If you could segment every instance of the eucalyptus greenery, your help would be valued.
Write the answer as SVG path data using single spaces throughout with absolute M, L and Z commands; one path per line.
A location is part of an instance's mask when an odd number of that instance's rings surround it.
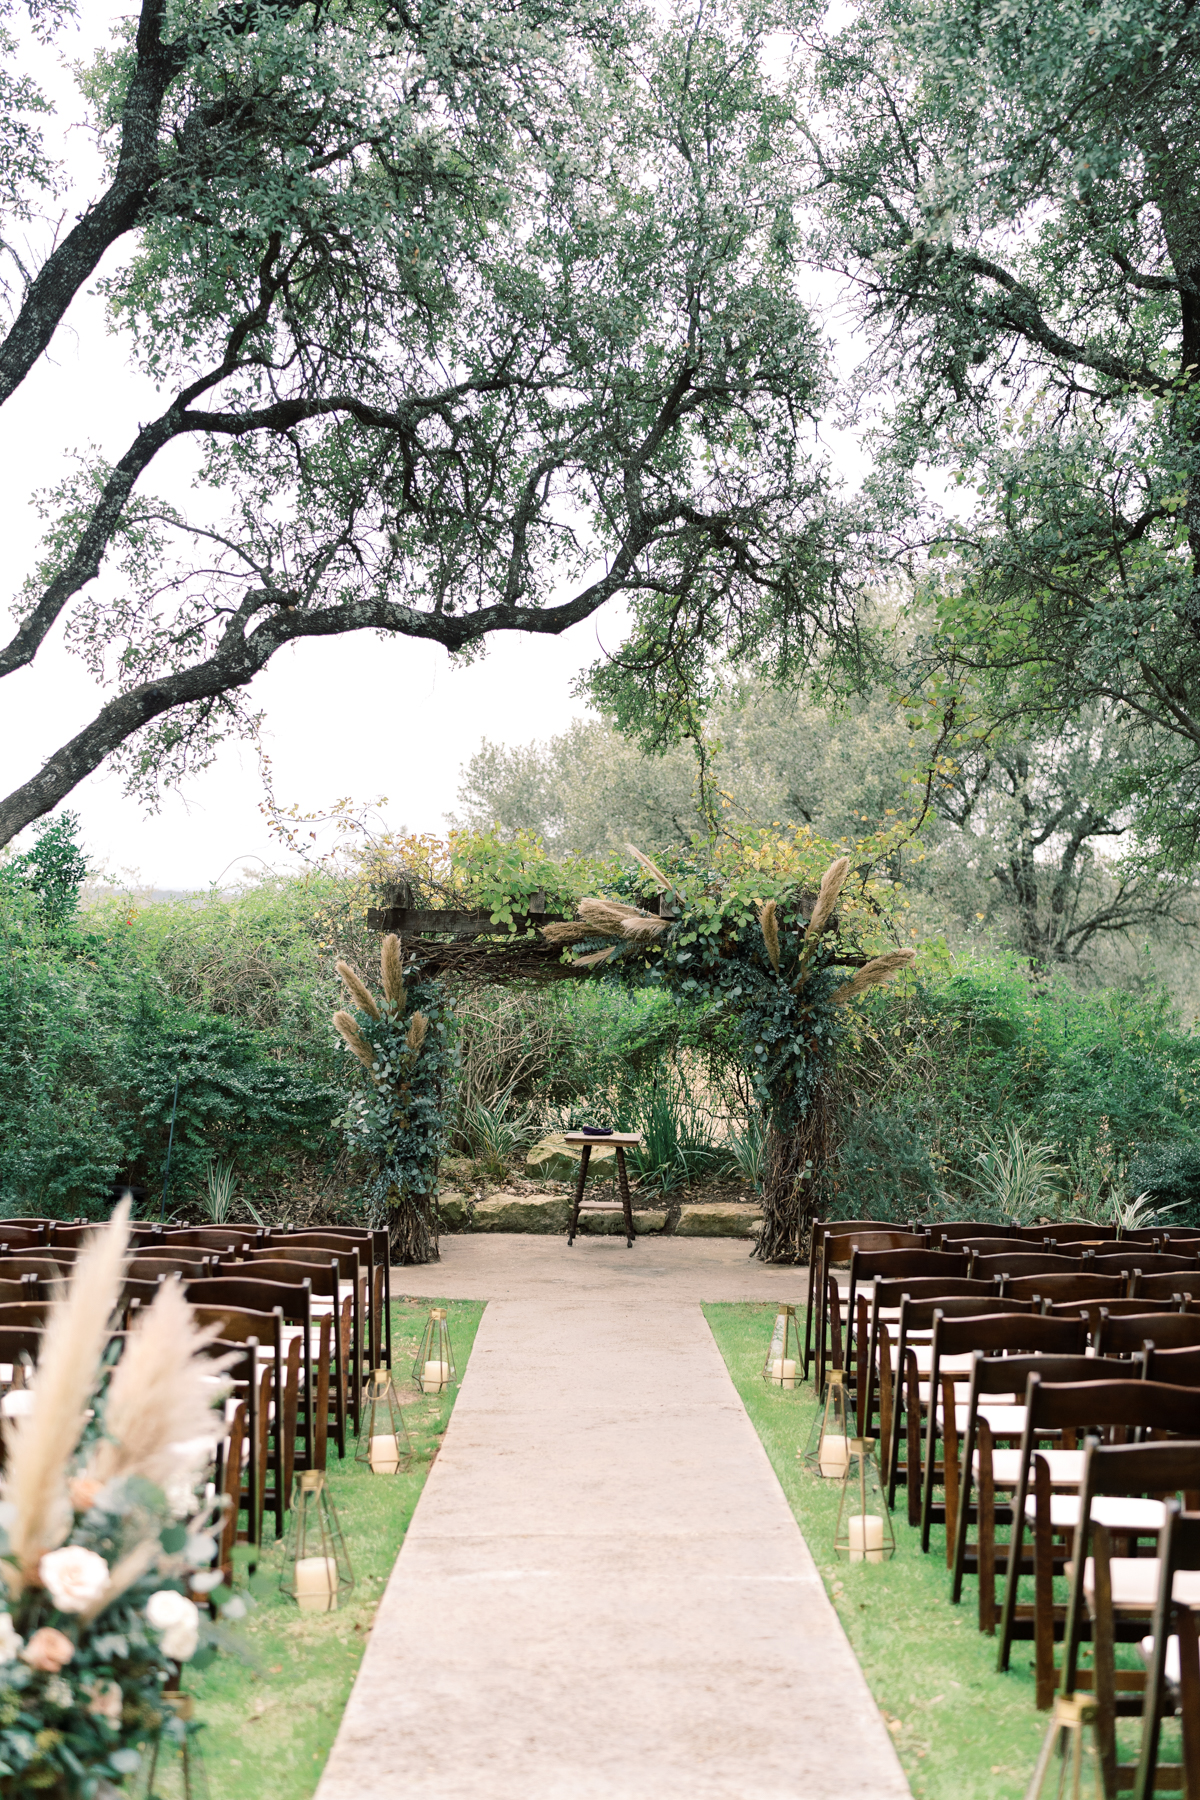
M 393 1262 L 425 1263 L 437 1255 L 437 1175 L 448 1134 L 449 1090 L 458 1058 L 452 1032 L 451 1005 L 440 982 L 402 975 L 398 940 L 390 935 L 382 941 L 383 996 L 377 1000 L 345 962 L 337 965 L 353 1004 L 353 1012 L 336 1012 L 334 1022 L 348 1049 L 363 1066 L 365 1078 L 352 1092 L 338 1121 L 350 1149 L 366 1161 L 371 1170 L 363 1196 L 367 1220 L 375 1228 L 387 1227 Z

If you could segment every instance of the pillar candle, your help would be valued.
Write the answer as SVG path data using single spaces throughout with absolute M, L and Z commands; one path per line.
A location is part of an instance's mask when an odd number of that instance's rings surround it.
M 772 1381 L 784 1388 L 795 1389 L 796 1363 L 794 1359 L 787 1359 L 775 1358 L 771 1364 L 771 1373 Z
M 302 1611 L 327 1612 L 336 1608 L 337 1580 L 336 1562 L 331 1558 L 315 1556 L 298 1559 L 295 1565 L 295 1587 L 297 1603 Z
M 849 1561 L 857 1562 L 881 1563 L 884 1559 L 883 1536 L 883 1518 L 873 1515 L 850 1515 L 848 1522 Z
M 827 1433 L 822 1436 L 819 1449 L 818 1464 L 820 1473 L 823 1477 L 840 1479 L 845 1476 L 849 1461 L 849 1455 L 846 1436 L 838 1434 Z
M 399 1469 L 399 1455 L 395 1436 L 391 1434 L 372 1435 L 370 1440 L 369 1463 L 373 1473 L 395 1474 Z
M 425 1362 L 421 1386 L 425 1393 L 437 1392 L 450 1380 L 450 1366 L 447 1361 L 431 1360 Z

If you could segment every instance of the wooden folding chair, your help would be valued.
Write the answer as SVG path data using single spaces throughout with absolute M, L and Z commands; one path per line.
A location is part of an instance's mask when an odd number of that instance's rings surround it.
M 879 1279 L 895 1280 L 904 1277 L 918 1278 L 931 1276 L 953 1280 L 966 1277 L 967 1259 L 951 1251 L 924 1249 L 887 1249 L 865 1250 L 857 1243 L 851 1253 L 849 1279 L 846 1301 L 847 1356 L 855 1355 L 860 1373 L 860 1386 L 867 1359 L 867 1344 L 858 1340 L 857 1305 L 860 1287 Z
M 231 1562 L 233 1545 L 243 1540 L 249 1549 L 249 1573 L 255 1574 L 261 1549 L 266 1438 L 264 1413 L 269 1400 L 272 1379 L 269 1360 L 259 1359 L 257 1339 L 242 1342 L 214 1341 L 205 1347 L 205 1355 L 233 1357 L 224 1373 L 232 1388 L 225 1402 L 224 1419 L 231 1436 L 236 1414 L 241 1413 L 241 1429 L 236 1447 L 228 1441 L 224 1452 L 221 1485 L 229 1507 L 222 1531 L 222 1551 L 228 1550 L 221 1563 Z M 240 1529 L 239 1516 L 243 1510 L 246 1516 L 245 1530 Z
M 1008 1669 L 1016 1619 L 1025 1525 L 1032 1522 L 1034 1541 L 1034 1630 L 1037 1703 L 1044 1710 L 1052 1704 L 1055 1684 L 1053 1646 L 1061 1611 L 1054 1607 L 1052 1589 L 1054 1566 L 1053 1537 L 1074 1535 L 1073 1563 L 1081 1563 L 1080 1522 L 1085 1521 L 1083 1543 L 1094 1521 L 1135 1540 L 1156 1535 L 1161 1523 L 1161 1507 L 1156 1501 L 1094 1509 L 1096 1494 L 1122 1495 L 1120 1488 L 1086 1488 L 1088 1458 L 1079 1456 L 1079 1470 L 1055 1469 L 1037 1445 L 1048 1436 L 1068 1449 L 1067 1434 L 1149 1430 L 1187 1437 L 1200 1421 L 1200 1398 L 1193 1390 L 1137 1379 L 1095 1380 L 1066 1384 L 1045 1383 L 1031 1373 L 1026 1394 L 1027 1415 L 1013 1515 L 998 1653 L 998 1668 Z M 1075 1619 L 1075 1631 L 1082 1630 L 1082 1613 Z
M 347 1406 L 354 1431 L 359 1429 L 366 1343 L 369 1326 L 366 1273 L 361 1266 L 358 1247 L 308 1246 L 277 1243 L 249 1254 L 244 1263 L 251 1268 L 268 1261 L 309 1272 L 320 1268 L 324 1280 L 331 1265 L 337 1266 L 339 1330 L 335 1337 L 335 1358 L 338 1362 L 343 1415 Z M 314 1317 L 335 1304 L 331 1298 L 320 1298 L 314 1287 Z M 344 1421 L 338 1442 L 344 1444 Z
M 896 1332 L 895 1395 L 891 1411 L 891 1432 L 886 1456 L 889 1506 L 894 1506 L 896 1486 L 903 1482 L 906 1489 L 908 1522 L 915 1527 L 920 1521 L 922 1477 L 921 1441 L 932 1354 L 932 1340 L 936 1317 L 965 1318 L 1032 1316 L 1030 1303 L 999 1300 L 993 1292 L 981 1295 L 935 1297 L 925 1300 L 903 1295 Z M 907 1447 L 904 1463 L 898 1457 L 902 1440 Z M 962 1358 L 962 1369 L 969 1368 L 969 1358 Z M 882 1352 L 884 1337 L 881 1331 L 879 1343 Z
M 1144 1278 L 1168 1273 L 1200 1274 L 1200 1263 L 1195 1255 L 1187 1256 L 1157 1254 L 1135 1246 L 1127 1251 L 1116 1247 L 1111 1251 L 1087 1254 L 1084 1259 L 1085 1272 L 1101 1274 L 1122 1273 L 1128 1278 Z M 1140 1290 L 1130 1285 L 1130 1295 Z
M 829 1284 L 832 1272 L 838 1265 L 848 1265 L 855 1247 L 870 1250 L 927 1248 L 927 1238 L 923 1232 L 883 1229 L 873 1222 L 863 1230 L 825 1231 L 820 1240 L 820 1279 L 816 1295 L 814 1362 L 816 1387 L 819 1393 L 825 1381 L 827 1345 Z M 812 1301 L 812 1284 L 810 1280 L 810 1305 Z M 806 1316 L 806 1356 L 808 1326 Z
M 996 1277 L 1044 1276 L 1063 1275 L 1080 1272 L 1081 1268 L 1079 1259 L 1068 1255 L 1049 1255 L 1038 1252 L 1010 1249 L 1006 1251 L 972 1256 L 969 1274 L 976 1279 L 990 1279 Z
M 1097 1354 L 1109 1356 L 1131 1355 L 1142 1351 L 1148 1341 L 1158 1351 L 1172 1351 L 1200 1346 L 1200 1314 L 1186 1314 L 1178 1311 L 1160 1312 L 1141 1312 L 1117 1316 L 1104 1309 L 1094 1333 L 1094 1344 Z
M 1128 1378 L 1134 1367 L 1128 1360 L 1097 1358 L 1080 1349 L 1063 1354 L 1037 1353 L 995 1356 L 977 1353 L 972 1373 L 961 1456 L 958 1505 L 955 1525 L 951 1603 L 960 1604 L 965 1576 L 973 1571 L 979 1578 L 979 1630 L 994 1637 L 998 1620 L 995 1585 L 997 1557 L 1008 1554 L 1008 1545 L 996 1542 L 996 1525 L 1011 1524 L 1011 1506 L 1005 1498 L 1018 1488 L 1022 1464 L 1020 1448 L 996 1448 L 997 1437 L 1011 1439 L 1019 1422 L 1024 1437 L 1024 1407 L 1008 1409 L 1012 1417 L 998 1417 L 991 1407 L 998 1401 L 1002 1410 L 1014 1396 L 1026 1396 L 1029 1375 L 1036 1372 L 1040 1381 L 1059 1383 Z M 1050 1476 L 1075 1479 L 1082 1466 L 1067 1436 L 1062 1447 L 1049 1452 Z M 1013 1635 L 1032 1635 L 1034 1614 L 1017 1608 Z M 1022 1575 L 1035 1574 L 1033 1555 L 1022 1552 Z M 972 1514 L 977 1525 L 976 1545 L 968 1542 Z
M 1200 1586 L 1200 1513 L 1181 1513 L 1177 1499 L 1168 1499 L 1159 1544 L 1159 1577 L 1143 1703 L 1141 1748 L 1132 1788 L 1134 1800 L 1150 1800 L 1157 1791 L 1182 1788 L 1189 1800 L 1200 1796 L 1200 1643 L 1197 1632 L 1196 1603 L 1185 1600 L 1181 1575 L 1188 1574 Z M 1173 1768 L 1159 1762 L 1162 1717 L 1178 1712 L 1181 1722 L 1182 1764 Z M 1100 1593 L 1102 1547 L 1096 1543 L 1095 1590 Z M 1111 1770 L 1113 1789 L 1124 1784 L 1116 1763 L 1114 1741 Z M 1172 1644 L 1175 1651 L 1175 1668 L 1169 1669 Z M 1107 1584 L 1111 1595 L 1111 1567 Z M 1100 1638 L 1098 1616 L 1095 1637 Z
M 263 1427 L 266 1440 L 266 1455 L 262 1483 L 263 1505 L 274 1513 L 276 1537 L 283 1535 L 285 1516 L 290 1505 L 296 1457 L 296 1439 L 301 1369 L 301 1345 L 298 1337 L 284 1342 L 282 1309 L 276 1308 L 269 1313 L 230 1307 L 195 1306 L 193 1310 L 198 1324 L 217 1326 L 225 1343 L 247 1344 L 253 1339 L 258 1345 L 259 1360 L 270 1367 L 271 1393 L 264 1411 Z
M 49 1245 L 49 1224 L 45 1221 L 35 1223 L 4 1219 L 0 1221 L 0 1237 L 13 1252 L 43 1248 Z
M 1195 1305 L 1200 1300 L 1200 1267 L 1194 1272 L 1177 1271 L 1160 1274 L 1147 1274 L 1143 1272 L 1138 1282 L 1137 1297 L 1143 1299 L 1157 1299 L 1174 1300 L 1177 1304 L 1190 1297 Z
M 948 1298 L 994 1299 L 997 1293 L 993 1283 L 972 1281 L 961 1277 L 944 1278 L 936 1275 L 876 1279 L 867 1313 L 867 1329 L 862 1333 L 862 1322 L 867 1304 L 864 1296 L 857 1296 L 858 1328 L 867 1347 L 867 1391 L 859 1407 L 866 1435 L 871 1436 L 875 1414 L 874 1397 L 883 1382 L 885 1357 L 890 1376 L 889 1397 L 894 1397 L 897 1363 L 891 1340 L 898 1337 L 901 1304 L 905 1296 L 915 1302 Z M 892 1408 L 889 1404 L 887 1429 L 880 1430 L 881 1474 L 886 1478 Z M 885 1349 L 882 1341 L 885 1336 L 890 1340 Z
M 309 1278 L 293 1283 L 225 1274 L 186 1283 L 186 1295 L 193 1305 L 216 1309 L 268 1313 L 280 1308 L 285 1357 L 290 1342 L 300 1342 L 301 1396 L 298 1410 L 303 1418 L 303 1433 L 297 1427 L 297 1442 L 303 1441 L 304 1451 L 296 1450 L 295 1465 L 303 1469 L 325 1469 L 329 1399 L 329 1375 L 332 1319 L 327 1315 L 314 1324 L 312 1312 L 312 1288 Z
M 303 1260 L 289 1260 L 278 1257 L 250 1258 L 236 1266 L 236 1273 L 268 1282 L 308 1281 L 311 1292 L 311 1314 L 314 1326 L 329 1321 L 328 1367 L 324 1371 L 327 1402 L 331 1399 L 335 1439 L 340 1460 L 346 1455 L 348 1363 L 353 1318 L 352 1295 L 342 1295 L 338 1255 L 313 1248 Z M 318 1385 L 322 1371 L 318 1370 Z
M 179 1247 L 171 1251 L 146 1249 L 127 1259 L 126 1268 L 128 1274 L 137 1279 L 154 1279 L 161 1275 L 178 1275 L 193 1279 L 201 1279 L 216 1273 L 218 1265 L 217 1260 L 212 1254 L 204 1251 Z
M 1020 1354 L 1082 1355 L 1086 1347 L 1086 1326 L 1082 1320 L 1048 1320 L 1031 1312 L 953 1317 L 944 1309 L 935 1309 L 927 1382 L 926 1422 L 921 1514 L 921 1549 L 928 1554 L 933 1523 L 946 1523 L 946 1563 L 952 1567 L 960 1481 L 960 1458 L 957 1423 L 959 1401 L 969 1407 L 970 1383 L 974 1376 L 976 1352 L 991 1358 Z M 1011 1403 L 985 1401 L 983 1411 L 994 1438 L 1019 1436 L 1025 1424 L 1020 1397 L 1011 1389 Z M 937 1453 L 939 1437 L 943 1446 L 942 1481 L 944 1499 L 940 1507 L 933 1500 L 939 1469 Z
M 242 1256 L 249 1249 L 259 1247 L 265 1235 L 262 1228 L 237 1225 L 214 1227 L 187 1227 L 167 1228 L 162 1234 L 163 1249 L 172 1254 L 176 1248 L 193 1248 L 229 1256 Z
M 1137 1641 L 1155 1617 L 1160 1597 L 1164 1536 L 1169 1529 L 1171 1497 L 1183 1491 L 1193 1507 L 1200 1496 L 1200 1440 L 1108 1445 L 1089 1437 L 1085 1453 L 1074 1542 L 1063 1649 L 1062 1690 L 1067 1697 L 1092 1686 L 1097 1704 L 1097 1734 L 1106 1795 L 1136 1787 L 1137 1775 L 1116 1763 L 1115 1725 L 1118 1714 L 1142 1714 L 1144 1740 L 1148 1697 L 1158 1689 L 1135 1670 L 1115 1670 L 1114 1643 Z M 1158 1512 L 1158 1555 L 1119 1558 L 1111 1555 L 1111 1537 L 1123 1534 L 1100 1515 L 1109 1507 L 1124 1508 L 1135 1502 Z M 1200 1578 L 1175 1570 L 1168 1591 L 1173 1600 L 1193 1608 L 1200 1603 Z M 1080 1650 L 1091 1619 L 1093 1669 L 1080 1668 Z M 1167 1771 L 1162 1770 L 1159 1787 L 1172 1785 Z
M 999 1279 L 1000 1291 L 1004 1297 L 1023 1298 L 1048 1306 L 1061 1306 L 1069 1302 L 1085 1303 L 1115 1300 L 1125 1296 L 1127 1279 L 1120 1275 L 1109 1276 L 1060 1271 L 1056 1273 L 1037 1273 L 1020 1276 L 1002 1275 Z
M 268 1233 L 266 1247 L 279 1243 L 300 1247 L 306 1246 L 327 1247 L 335 1253 L 355 1248 L 366 1280 L 370 1327 L 370 1345 L 364 1347 L 366 1358 L 364 1377 L 374 1368 L 392 1365 L 390 1286 L 390 1253 L 387 1229 L 371 1230 L 341 1227 L 310 1231 L 272 1231 Z

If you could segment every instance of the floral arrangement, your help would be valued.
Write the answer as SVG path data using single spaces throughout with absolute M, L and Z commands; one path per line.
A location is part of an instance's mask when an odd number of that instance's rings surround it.
M 204 1352 L 215 1333 L 199 1330 L 177 1284 L 165 1283 L 123 1345 L 112 1341 L 111 1322 L 119 1297 L 128 1231 L 127 1203 L 81 1252 L 68 1289 L 47 1318 L 28 1411 L 4 1421 L 5 1466 L 0 1511 L 0 1791 L 3 1800 L 101 1799 L 139 1769 L 148 1748 L 194 1730 L 169 1700 L 183 1663 L 211 1658 L 221 1636 L 197 1603 L 219 1591 L 215 1508 L 195 1498 L 215 1446 L 223 1435 L 224 1361 Z M 242 1605 L 226 1590 L 225 1615 L 236 1616 Z

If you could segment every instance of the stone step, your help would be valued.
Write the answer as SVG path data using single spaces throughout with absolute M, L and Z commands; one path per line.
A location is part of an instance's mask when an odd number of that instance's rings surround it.
M 474 1204 L 466 1193 L 445 1189 L 438 1199 L 443 1232 L 500 1232 L 566 1236 L 572 1203 L 569 1195 L 533 1195 L 507 1190 L 497 1190 Z M 761 1208 L 752 1201 L 738 1202 L 684 1202 L 675 1207 L 646 1208 L 635 1205 L 633 1214 L 636 1234 L 659 1233 L 687 1237 L 718 1237 L 749 1238 L 755 1235 L 761 1222 Z M 586 1201 L 581 1216 L 582 1232 L 605 1234 L 623 1231 L 623 1213 L 619 1204 Z M 678 1220 L 668 1227 L 668 1219 L 678 1212 Z

